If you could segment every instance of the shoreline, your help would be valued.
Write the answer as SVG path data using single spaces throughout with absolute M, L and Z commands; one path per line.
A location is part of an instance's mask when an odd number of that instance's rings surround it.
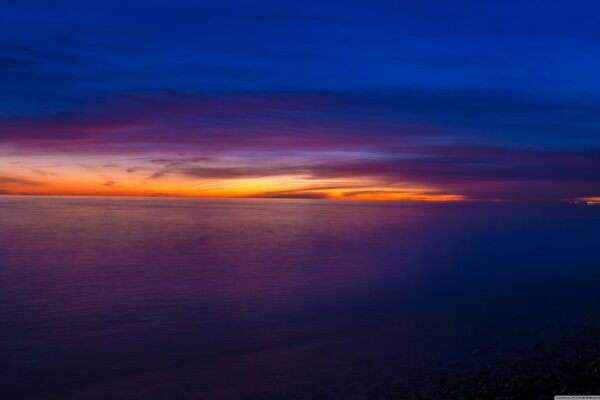
M 466 365 L 448 369 L 443 372 L 433 374 L 428 378 L 429 383 L 420 388 L 403 384 L 394 385 L 383 399 L 390 400 L 485 400 L 489 399 L 502 400 L 513 400 L 517 399 L 538 400 L 552 399 L 557 395 L 600 395 L 600 326 L 589 326 L 576 333 L 555 340 L 543 341 L 525 350 L 514 350 L 497 353 L 485 353 L 476 349 L 473 354 L 473 361 Z

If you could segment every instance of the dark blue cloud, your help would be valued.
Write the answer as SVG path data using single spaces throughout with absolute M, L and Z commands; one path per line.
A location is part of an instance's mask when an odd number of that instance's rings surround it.
M 2 73 L 3 113 L 32 113 L 69 107 L 79 101 L 111 93 L 168 88 L 175 90 L 198 92 L 264 90 L 366 90 L 391 88 L 498 89 L 551 93 L 559 95 L 600 90 L 594 73 L 600 66 L 600 54 L 595 47 L 600 35 L 595 26 L 600 7 L 593 2 L 530 1 L 526 2 L 426 1 L 380 2 L 261 2 L 231 1 L 209 2 L 177 1 L 125 1 L 79 2 L 62 0 L 53 2 L 34 1 L 4 2 L 0 7 L 2 11 L 0 54 Z

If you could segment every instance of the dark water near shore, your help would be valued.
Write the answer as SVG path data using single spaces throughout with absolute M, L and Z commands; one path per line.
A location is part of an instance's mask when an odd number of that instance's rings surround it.
M 561 205 L 345 203 L 303 200 L 217 200 L 17 197 L 0 197 L 0 398 L 79 399 L 218 399 L 313 398 L 319 393 L 348 399 L 373 382 L 395 378 L 416 379 L 426 370 L 470 357 L 473 350 L 527 345 L 600 320 L 600 207 Z

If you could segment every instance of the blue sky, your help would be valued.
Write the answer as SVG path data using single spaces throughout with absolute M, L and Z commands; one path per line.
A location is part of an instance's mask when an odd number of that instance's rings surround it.
M 554 157 L 541 164 L 511 157 L 488 160 L 494 167 L 493 181 L 500 170 L 517 170 L 524 174 L 546 169 L 545 184 L 555 185 L 550 198 L 567 199 L 600 195 L 599 141 L 600 31 L 597 27 L 600 7 L 596 2 L 522 1 L 369 1 L 287 1 L 247 2 L 245 1 L 4 1 L 0 7 L 0 127 L 0 157 L 13 160 L 24 151 L 32 157 L 68 152 L 83 157 L 90 153 L 111 157 L 92 144 L 70 143 L 65 138 L 94 138 L 94 144 L 112 142 L 137 154 L 142 147 L 157 152 L 166 143 L 185 143 L 188 154 L 206 156 L 206 143 L 222 149 L 234 137 L 251 143 L 253 137 L 265 146 L 235 147 L 235 157 L 250 164 L 262 156 L 265 164 L 276 158 L 295 160 L 310 147 L 308 161 L 357 161 L 405 158 L 417 154 L 432 161 L 431 167 L 469 164 L 472 176 L 486 172 L 488 165 L 476 170 L 482 160 L 444 159 L 434 147 L 455 155 L 461 149 L 483 148 L 496 153 L 530 151 Z M 503 197 L 501 187 L 493 191 L 495 197 L 540 199 L 549 196 L 547 189 L 515 195 L 518 185 L 510 186 L 511 172 L 501 186 L 510 188 Z M 294 150 L 289 143 L 277 150 L 278 134 L 285 140 L 331 143 L 330 147 L 301 146 Z M 174 145 L 163 152 L 173 158 L 182 151 Z M 21 179 L 22 170 L 3 173 Z M 467 190 L 466 197 L 486 197 Z M 461 192 L 451 185 L 440 191 Z M 137 118 L 133 135 L 130 120 Z M 399 170 L 398 182 L 407 180 Z

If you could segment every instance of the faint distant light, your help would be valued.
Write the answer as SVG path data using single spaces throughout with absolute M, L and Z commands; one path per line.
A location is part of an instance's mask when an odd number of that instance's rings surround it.
M 599 206 L 600 204 L 600 198 L 592 197 L 594 198 L 583 198 L 579 200 L 575 201 L 572 202 L 572 204 L 582 205 L 591 206 Z

